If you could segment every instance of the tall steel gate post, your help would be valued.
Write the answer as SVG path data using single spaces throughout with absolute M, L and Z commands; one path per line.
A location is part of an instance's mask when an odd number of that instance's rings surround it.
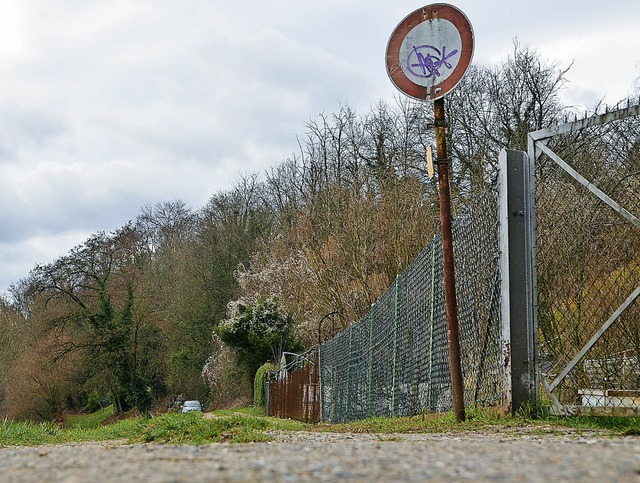
M 535 222 L 533 161 L 523 151 L 502 150 L 499 159 L 499 209 L 501 293 L 502 345 L 504 369 L 504 383 L 505 405 L 507 409 L 514 413 L 527 403 L 534 404 L 538 399 L 536 339 L 537 327 L 535 253 Z

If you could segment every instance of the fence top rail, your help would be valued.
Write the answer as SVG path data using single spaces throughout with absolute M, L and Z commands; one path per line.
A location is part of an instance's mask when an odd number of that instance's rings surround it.
M 632 106 L 628 104 L 627 107 L 581 119 L 534 131 L 529 133 L 529 137 L 534 141 L 539 141 L 550 138 L 556 135 L 574 132 L 587 128 L 605 124 L 612 121 L 622 120 L 626 118 L 640 115 L 640 103 Z

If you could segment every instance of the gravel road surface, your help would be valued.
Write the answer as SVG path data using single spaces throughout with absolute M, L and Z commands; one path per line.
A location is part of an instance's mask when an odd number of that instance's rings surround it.
M 431 434 L 397 434 L 389 435 L 317 433 L 296 433 L 275 433 L 276 442 L 234 445 L 218 444 L 195 446 L 178 446 L 155 444 L 130 445 L 119 443 L 100 443 L 29 447 L 7 447 L 0 449 L 0 481 L 17 482 L 61 482 L 110 481 L 155 482 L 349 480 L 354 481 L 389 481 L 462 480 L 485 481 L 619 481 L 640 482 L 640 437 L 608 438 L 589 435 L 536 436 L 532 434 L 506 435 L 497 433 Z

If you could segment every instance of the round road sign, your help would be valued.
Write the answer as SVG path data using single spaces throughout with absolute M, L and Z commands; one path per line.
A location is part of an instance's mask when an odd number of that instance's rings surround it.
M 467 17 L 457 8 L 447 4 L 438 3 L 425 6 L 411 13 L 394 30 L 387 45 L 386 64 L 388 75 L 395 86 L 404 93 L 414 98 L 423 100 L 427 98 L 433 100 L 443 97 L 458 84 L 470 64 L 474 47 L 473 29 Z

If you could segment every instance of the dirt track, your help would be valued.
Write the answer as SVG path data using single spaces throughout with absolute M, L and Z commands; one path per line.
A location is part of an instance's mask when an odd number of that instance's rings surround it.
M 235 445 L 219 444 L 196 446 L 97 444 L 84 444 L 34 447 L 9 447 L 0 449 L 0 480 L 14 482 L 134 481 L 175 482 L 276 480 L 281 481 L 316 480 L 387 481 L 460 480 L 489 481 L 497 480 L 512 481 L 640 481 L 640 437 L 610 438 L 579 435 L 545 436 L 525 435 L 517 436 L 492 433 L 474 434 L 387 435 L 315 433 L 276 433 L 277 442 Z

